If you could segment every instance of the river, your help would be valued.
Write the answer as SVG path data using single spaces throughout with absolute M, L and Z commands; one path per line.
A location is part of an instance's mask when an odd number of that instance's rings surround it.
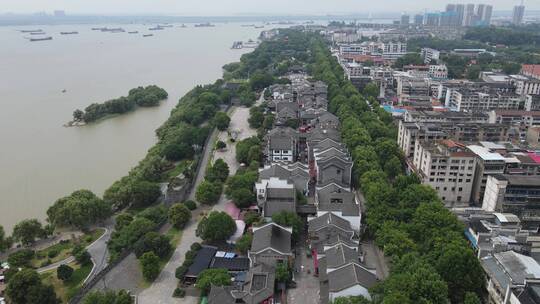
M 222 75 L 221 67 L 228 62 L 238 61 L 241 55 L 249 50 L 231 50 L 232 41 L 255 39 L 261 30 L 250 27 L 241 27 L 239 23 L 229 23 L 205 28 L 195 28 L 189 24 L 187 28 L 175 27 L 153 32 L 154 37 L 141 37 L 151 25 L 79 25 L 33 26 L 42 29 L 54 38 L 50 41 L 31 42 L 23 37 L 31 37 L 18 31 L 29 27 L 0 27 L 0 138 L 0 223 L 9 233 L 18 221 L 28 218 L 45 219 L 47 209 L 57 199 L 79 189 L 90 189 L 100 196 L 111 183 L 126 174 L 144 155 L 155 142 L 154 130 L 165 121 L 180 97 L 197 84 L 211 83 Z M 82 109 L 93 102 L 99 102 L 125 95 L 130 88 L 153 83 L 167 90 L 170 98 L 159 107 L 142 109 L 83 127 L 66 128 L 61 126 L 70 119 L 73 111 L 78 108 Z M 129 31 L 139 31 L 139 34 L 107 33 L 90 30 L 97 26 L 122 27 Z M 79 35 L 60 35 L 60 31 L 78 31 Z

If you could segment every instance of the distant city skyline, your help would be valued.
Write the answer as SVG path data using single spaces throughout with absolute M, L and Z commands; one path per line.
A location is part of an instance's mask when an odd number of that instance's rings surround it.
M 275 0 L 271 1 L 253 0 L 202 0 L 196 1 L 168 0 L 83 0 L 79 1 L 63 0 L 3 0 L 0 9 L 0 13 L 14 13 L 29 14 L 39 12 L 46 12 L 51 14 L 56 10 L 65 10 L 67 14 L 103 14 L 110 15 L 114 14 L 123 15 L 145 14 L 209 16 L 244 15 L 315 15 L 338 14 L 394 13 L 405 12 L 411 14 L 428 11 L 444 11 L 447 4 L 451 3 L 462 4 L 485 4 L 492 5 L 495 11 L 506 10 L 512 10 L 514 6 L 519 5 L 520 1 L 497 0 L 487 1 L 462 1 L 428 0 L 407 1 L 399 0 L 386 0 L 375 2 L 360 0 Z M 534 1 L 529 0 L 524 2 L 527 10 L 540 10 L 540 1 Z

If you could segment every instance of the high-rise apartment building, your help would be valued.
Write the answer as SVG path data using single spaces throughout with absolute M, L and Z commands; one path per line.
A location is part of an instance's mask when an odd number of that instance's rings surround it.
M 408 26 L 410 22 L 410 16 L 408 14 L 404 14 L 401 16 L 401 20 L 400 24 L 406 26 Z
M 512 23 L 515 25 L 519 25 L 523 23 L 523 21 L 525 10 L 525 6 L 523 5 L 517 5 L 519 6 L 514 6 L 513 10 L 513 14 Z
M 414 17 L 414 24 L 418 26 L 421 25 L 423 25 L 424 21 L 424 15 L 420 14 L 416 14 Z
M 462 26 L 469 26 L 473 25 L 473 22 L 475 14 L 474 8 L 475 10 L 475 5 L 473 4 L 467 4 L 465 8 L 465 9 Z

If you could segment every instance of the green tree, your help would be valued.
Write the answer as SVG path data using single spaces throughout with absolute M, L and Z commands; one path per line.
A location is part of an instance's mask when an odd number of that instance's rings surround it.
M 191 209 L 191 211 L 196 209 L 197 207 L 196 203 L 195 202 L 191 200 L 188 200 L 182 203 L 185 205 L 190 211 Z
M 227 145 L 226 144 L 226 143 L 220 140 L 218 141 L 217 141 L 216 145 L 216 149 L 220 150 L 225 149 Z
M 236 230 L 236 224 L 234 221 L 227 213 L 223 212 L 212 211 L 209 215 L 205 217 L 199 222 L 196 233 L 200 237 L 204 240 L 209 242 L 218 241 L 222 241 L 228 239 Z
M 294 240 L 297 240 L 300 233 L 302 229 L 303 225 L 302 219 L 295 213 L 293 212 L 282 211 L 273 215 L 272 216 L 272 221 L 279 225 L 286 227 L 292 227 L 292 236 Z
M 384 164 L 384 169 L 387 175 L 392 179 L 396 177 L 400 174 L 403 173 L 403 168 L 401 162 L 398 157 L 394 156 L 388 161 L 388 162 Z
M 70 279 L 72 277 L 74 270 L 73 268 L 65 264 L 61 264 L 57 269 L 57 278 L 65 282 L 66 281 Z
M 225 161 L 223 159 L 219 158 L 211 165 L 213 166 L 208 167 L 205 177 L 206 179 L 207 180 L 213 183 L 218 182 L 222 183 L 226 181 L 229 175 L 229 167 Z
M 236 189 L 232 191 L 231 196 L 235 205 L 240 208 L 246 208 L 252 205 L 256 200 L 255 194 L 250 189 L 244 188 L 239 188 L 241 189 Z
M 335 299 L 332 303 L 333 304 L 368 304 L 372 303 L 372 302 L 365 298 L 361 296 L 350 296 L 346 297 L 339 297 Z
M 212 205 L 217 203 L 221 195 L 222 189 L 222 183 L 213 183 L 209 181 L 205 180 L 201 182 L 197 188 L 195 197 L 199 203 L 207 205 Z
M 262 125 L 265 118 L 264 116 L 263 109 L 260 107 L 252 107 L 250 110 L 250 117 L 248 118 L 248 122 L 251 128 L 256 129 L 260 128 Z
M 167 144 L 163 149 L 163 154 L 167 160 L 174 161 L 179 161 L 179 160 L 192 158 L 195 152 L 192 146 L 188 144 L 180 142 L 174 142 Z
M 479 65 L 473 65 L 467 68 L 467 79 L 472 80 L 477 80 L 482 69 Z
M 75 259 L 79 264 L 83 265 L 87 265 L 91 263 L 91 257 L 89 253 L 86 249 L 82 248 L 83 249 L 76 252 L 73 252 Z
M 462 303 L 467 304 L 480 304 L 482 303 L 480 299 L 477 294 L 471 292 L 467 292 L 465 295 L 464 302 Z
M 179 229 L 181 229 L 188 223 L 191 218 L 191 211 L 183 204 L 174 204 L 169 210 L 169 222 L 175 227 Z
M 151 182 L 143 181 L 139 181 L 132 184 L 131 190 L 132 202 L 134 207 L 146 207 L 154 203 L 161 195 L 161 189 L 159 184 Z
M 83 119 L 84 113 L 84 112 L 79 109 L 76 109 L 73 113 L 73 117 L 74 121 L 81 121 Z
M 290 282 L 292 278 L 290 270 L 287 264 L 285 263 L 278 263 L 276 267 L 276 272 L 275 270 L 276 276 L 277 277 L 275 277 L 278 282 L 286 283 Z
M 141 257 L 144 253 L 148 252 L 152 252 L 160 258 L 165 258 L 173 249 L 167 236 L 161 235 L 156 232 L 152 231 L 145 234 L 141 239 L 137 241 L 134 247 L 134 251 L 137 257 Z
M 255 150 L 250 150 L 255 147 L 258 147 L 259 151 L 261 142 L 258 137 L 251 137 L 249 138 L 248 138 L 238 142 L 236 146 L 236 158 L 239 163 L 249 164 L 253 159 L 250 159 L 250 156 L 253 157 L 254 155 L 250 155 L 250 153 L 253 154 Z M 254 160 L 258 160 L 259 156 Z
M 49 222 L 57 226 L 68 227 L 87 228 L 89 225 L 94 224 L 105 219 L 112 214 L 111 205 L 102 200 L 89 190 L 79 190 L 74 192 L 70 195 L 59 199 L 52 206 L 48 208 L 47 213 Z
M 235 246 L 236 250 L 243 254 L 247 254 L 248 250 L 251 248 L 251 244 L 253 239 L 253 235 L 250 233 L 246 233 L 236 242 Z
M 244 217 L 244 221 L 248 227 L 262 220 L 261 216 L 256 212 L 252 211 L 249 211 L 245 213 Z
M 122 229 L 128 225 L 133 221 L 133 217 L 131 214 L 127 213 L 122 213 L 115 217 L 116 224 L 115 222 L 115 230 L 118 231 Z
M 41 223 L 36 219 L 28 219 L 22 221 L 15 225 L 12 235 L 14 240 L 20 242 L 24 245 L 28 245 L 34 242 L 36 238 L 43 236 L 43 229 Z
M 21 249 L 9 255 L 8 260 L 7 260 L 10 266 L 13 267 L 26 267 L 30 266 L 30 262 L 34 257 L 35 253 L 33 250 L 29 249 Z
M 205 296 L 209 292 L 212 285 L 217 286 L 226 286 L 231 284 L 231 278 L 227 270 L 217 268 L 219 269 L 208 269 L 203 271 L 199 274 L 195 285 Z
M 142 269 L 143 277 L 148 281 L 154 281 L 158 276 L 160 272 L 159 264 L 160 260 L 158 256 L 151 251 L 143 254 L 139 259 Z
M 379 95 L 379 88 L 376 83 L 372 82 L 368 84 L 365 87 L 362 92 L 363 94 L 366 98 L 369 97 L 377 98 Z
M 223 131 L 227 130 L 228 126 L 229 128 L 230 120 L 231 120 L 229 116 L 224 112 L 217 112 L 214 116 L 212 120 L 212 123 L 218 130 Z
M 0 225 L 0 253 L 5 251 L 10 248 L 12 244 L 10 243 L 12 242 L 10 237 L 6 237 L 4 229 L 2 225 Z
M 110 290 L 106 291 L 94 291 L 87 294 L 83 300 L 83 304 L 130 304 L 134 303 L 133 299 L 129 293 L 129 291 L 121 290 L 117 292 Z
M 36 271 L 29 269 L 23 269 L 12 276 L 8 282 L 6 290 L 6 294 L 13 303 L 20 304 L 32 304 L 36 303 L 45 304 L 56 304 L 62 302 L 57 298 L 52 286 L 44 285 Z

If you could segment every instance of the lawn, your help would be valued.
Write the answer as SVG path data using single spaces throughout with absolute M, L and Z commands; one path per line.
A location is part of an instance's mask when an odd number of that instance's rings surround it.
M 41 250 L 37 251 L 34 258 L 32 259 L 31 264 L 34 268 L 38 268 L 43 266 L 61 261 L 71 256 L 71 252 L 75 244 L 78 243 L 85 247 L 89 245 L 97 239 L 104 233 L 104 229 L 99 228 L 92 231 L 80 237 L 76 240 L 69 240 L 61 242 Z
M 68 281 L 64 282 L 57 278 L 57 273 L 56 269 L 49 271 L 45 272 L 40 275 L 43 282 L 46 284 L 52 285 L 57 295 L 62 301 L 62 303 L 68 303 L 69 299 L 75 295 L 81 287 L 84 280 L 89 274 L 92 270 L 93 264 L 91 263 L 87 265 L 81 266 L 73 261 L 73 263 L 67 264 L 74 269 L 73 275 Z

